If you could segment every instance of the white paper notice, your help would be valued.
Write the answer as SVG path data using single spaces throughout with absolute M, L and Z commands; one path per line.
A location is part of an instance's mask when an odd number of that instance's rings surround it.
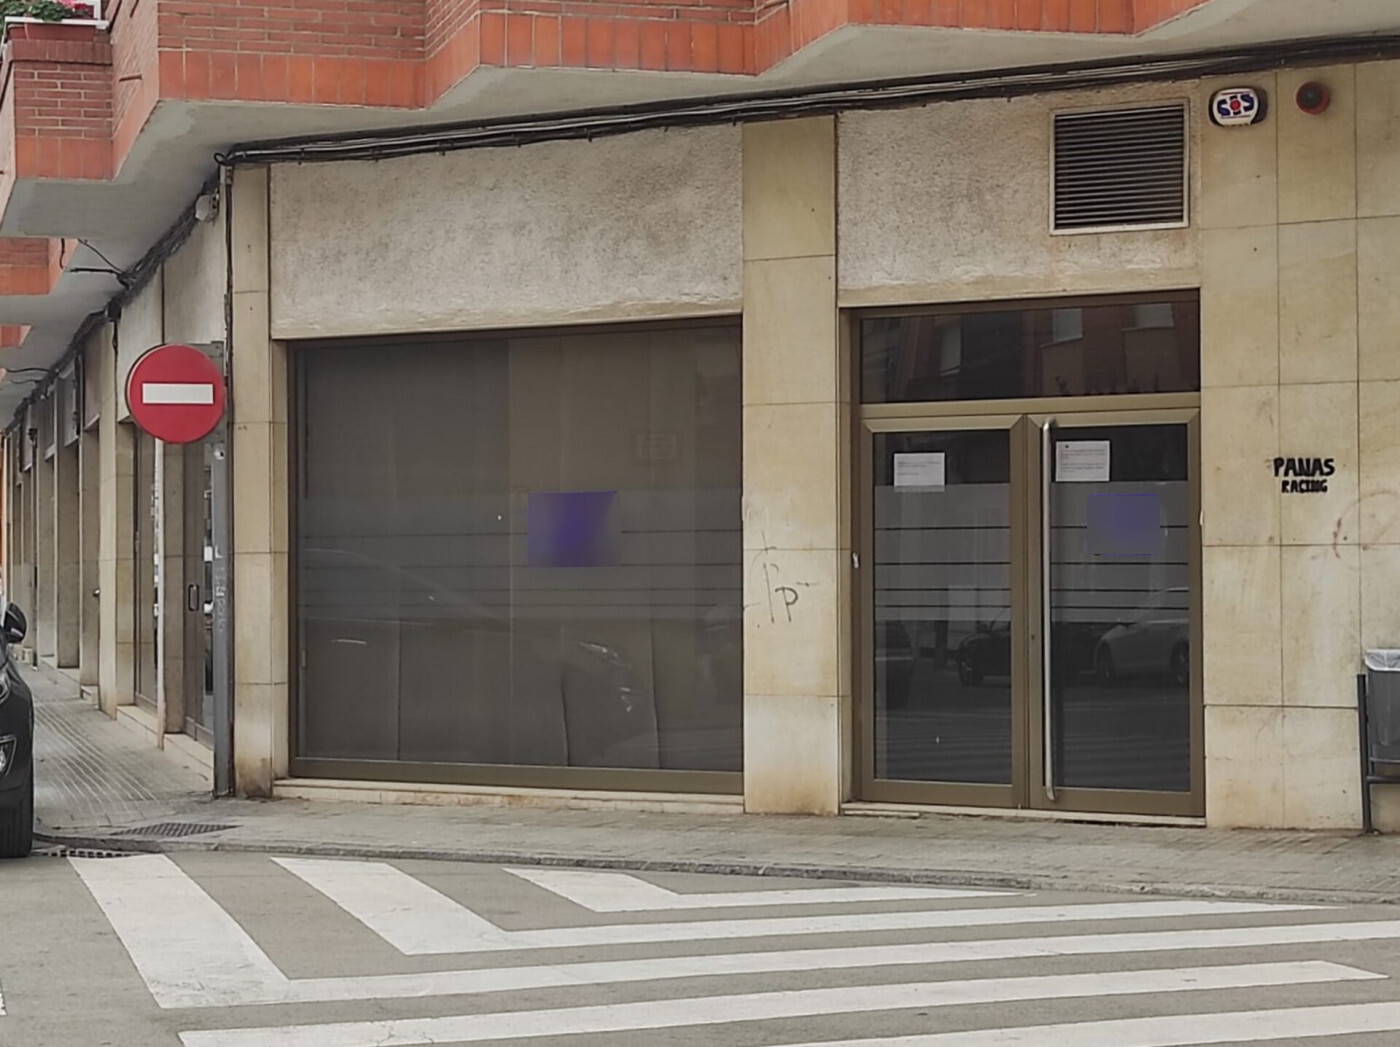
M 913 487 L 943 489 L 946 481 L 945 452 L 933 452 L 931 453 L 898 453 L 894 455 L 894 487 Z
M 1109 440 L 1062 441 L 1056 443 L 1056 458 L 1055 481 L 1060 482 L 1108 482 L 1111 477 L 1111 444 Z

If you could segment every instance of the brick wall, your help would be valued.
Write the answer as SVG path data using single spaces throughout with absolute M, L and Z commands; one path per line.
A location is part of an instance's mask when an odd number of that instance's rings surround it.
M 161 100 L 211 100 L 415 108 L 429 106 L 480 66 L 505 67 L 626 69 L 756 75 L 843 25 L 897 25 L 1119 34 L 1139 32 L 1200 5 L 1206 0 L 121 0 L 109 9 L 111 37 L 85 26 L 17 26 L 3 70 L 5 112 L 0 112 L 0 207 L 17 177 L 110 178 Z
M 51 241 L 43 238 L 0 238 L 0 295 L 44 295 L 50 291 L 55 278 L 50 266 L 52 247 Z
M 101 179 L 112 176 L 112 49 L 105 33 L 83 27 L 18 26 L 12 30 L 3 71 L 5 107 L 13 114 L 14 167 L 30 177 Z
M 157 23 L 159 40 L 162 98 L 289 101 L 301 103 L 412 106 L 423 105 L 421 82 L 424 51 L 424 0 L 283 0 L 271 3 L 246 0 L 159 0 Z
M 161 88 L 157 63 L 157 3 L 153 0 L 124 0 L 116 9 L 106 12 L 111 23 L 110 35 L 113 49 L 113 118 L 115 155 L 121 158 L 125 155 L 159 100 Z
M 429 58 L 437 54 L 467 27 L 468 23 L 474 20 L 478 11 L 478 0 L 425 0 L 425 53 Z

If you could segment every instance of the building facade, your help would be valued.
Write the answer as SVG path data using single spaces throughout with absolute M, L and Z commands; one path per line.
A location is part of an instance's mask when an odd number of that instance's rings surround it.
M 10 26 L 0 102 L 0 240 L 7 595 L 31 613 L 33 657 L 73 670 L 103 708 L 197 754 L 213 746 L 240 794 L 834 813 L 904 807 L 1303 828 L 1360 825 L 1356 676 L 1365 648 L 1400 646 L 1400 39 L 1391 3 L 1359 0 L 1337 15 L 1298 0 L 764 4 L 728 0 L 694 7 L 350 1 L 300 13 L 259 3 L 122 0 L 88 21 Z M 222 367 L 230 391 L 226 430 L 198 444 L 162 445 L 132 424 L 125 381 L 143 351 L 170 342 L 198 346 Z M 1376 789 L 1380 825 L 1400 823 L 1400 789 Z

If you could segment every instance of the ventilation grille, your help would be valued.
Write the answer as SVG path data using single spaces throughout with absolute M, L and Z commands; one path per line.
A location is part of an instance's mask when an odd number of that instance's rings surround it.
M 1185 225 L 1187 218 L 1186 165 L 1187 121 L 1185 104 L 1175 104 L 1108 111 L 1056 114 L 1054 118 L 1054 228 L 1058 231 L 1080 231 L 1125 227 Z

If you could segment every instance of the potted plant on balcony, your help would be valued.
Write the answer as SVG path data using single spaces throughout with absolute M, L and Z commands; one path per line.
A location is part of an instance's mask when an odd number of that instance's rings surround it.
M 12 37 L 35 39 L 72 39 L 70 24 L 85 25 L 92 31 L 100 24 L 97 20 L 98 10 L 95 2 L 61 2 L 57 0 L 0 0 L 0 16 L 3 20 L 6 40 Z

